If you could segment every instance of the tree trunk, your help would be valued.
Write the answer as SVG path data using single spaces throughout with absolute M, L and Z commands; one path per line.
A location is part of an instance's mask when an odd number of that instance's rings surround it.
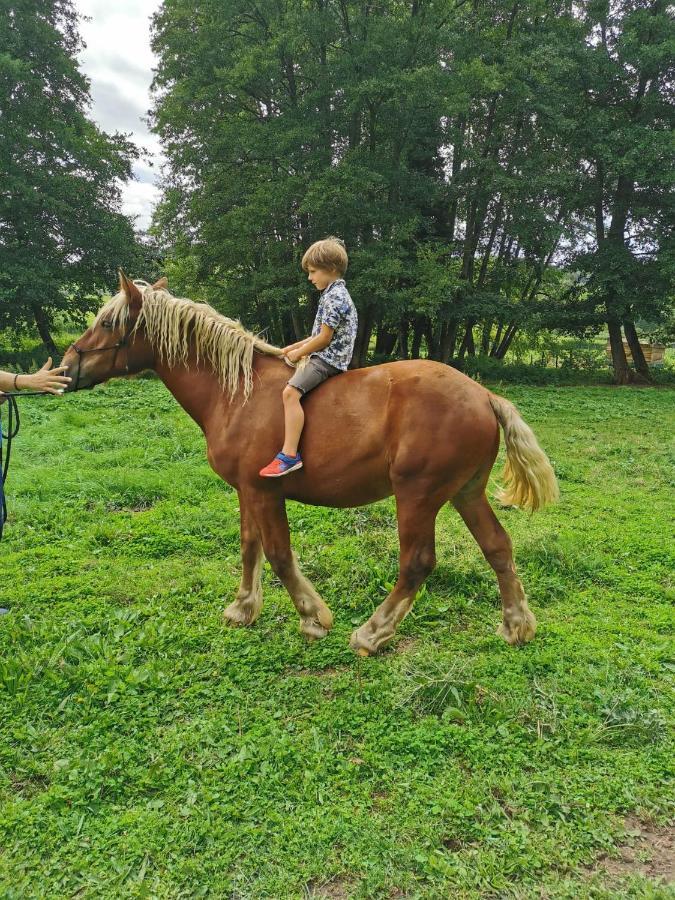
M 479 272 L 477 283 L 477 287 L 481 287 L 484 284 L 495 239 L 501 220 L 503 212 L 503 198 L 500 197 L 494 218 L 487 246 L 485 249 Z
M 460 115 L 457 120 L 457 139 L 453 146 L 452 169 L 451 185 L 454 193 L 458 190 L 455 188 L 456 180 L 460 172 L 463 158 L 463 152 L 464 134 L 466 126 L 466 120 L 464 116 Z M 457 214 L 458 200 L 456 196 L 450 204 L 448 234 L 448 239 L 451 244 L 454 240 L 455 230 Z
M 45 346 L 49 354 L 55 357 L 59 354 L 56 346 L 50 333 L 50 325 L 49 320 L 43 309 L 37 303 L 33 303 L 31 306 L 39 335 Z
M 424 322 L 423 331 L 427 346 L 427 357 L 435 361 L 438 357 L 436 342 L 433 332 L 433 324 L 429 316 L 424 316 Z
M 490 320 L 484 321 L 481 339 L 481 355 L 487 356 L 489 352 L 492 323 Z
M 499 348 L 504 325 L 503 321 L 499 321 L 496 334 L 493 341 L 491 349 L 489 355 L 492 357 L 496 357 Z
M 350 364 L 350 368 L 359 368 L 365 366 L 367 359 L 368 349 L 374 323 L 374 309 L 367 305 L 359 316 L 357 334 L 352 360 Z
M 375 315 L 375 309 L 373 308 L 367 311 L 366 319 L 363 332 L 361 356 L 360 361 L 362 367 L 367 365 L 370 342 L 374 325 Z
M 408 348 L 409 326 L 409 322 L 405 319 L 401 319 L 399 324 L 398 345 L 398 355 L 399 359 L 408 359 Z
M 389 357 L 392 353 L 397 339 L 396 333 L 389 331 L 381 322 L 377 328 L 377 332 L 375 348 L 375 354 L 379 356 Z
M 439 345 L 439 361 L 445 364 L 449 364 L 450 360 L 454 354 L 457 334 L 457 323 L 453 321 L 442 323 Z
M 623 344 L 621 329 L 621 325 L 615 321 L 608 321 L 608 327 L 615 383 L 619 385 L 624 385 L 632 383 L 633 379 L 632 374 L 628 366 L 627 360 Z
M 494 354 L 495 358 L 503 360 L 518 330 L 518 326 L 514 323 L 508 327 L 497 350 Z
M 614 373 L 615 384 L 622 385 L 634 383 L 634 374 L 629 368 L 623 345 L 621 326 L 621 321 L 626 309 L 619 303 L 614 293 L 610 292 L 605 298 L 605 305 L 607 313 L 607 320 Z M 606 240 L 602 243 L 619 248 L 623 248 L 625 239 L 625 226 L 634 188 L 633 180 L 625 174 L 621 173 L 618 178 L 612 213 L 612 218 Z
M 290 307 L 290 311 L 292 324 L 295 335 L 295 341 L 302 340 L 306 335 L 306 333 L 301 320 L 299 305 L 297 302 L 292 303 Z
M 472 320 L 467 323 L 464 336 L 458 353 L 458 359 L 462 360 L 467 351 L 470 355 L 475 355 L 475 346 L 473 336 L 473 326 L 476 323 Z
M 411 350 L 411 359 L 419 359 L 420 355 L 420 350 L 423 333 L 423 325 L 422 318 L 418 316 L 415 318 L 413 328 L 413 336 Z
M 629 345 L 634 367 L 639 378 L 643 379 L 645 383 L 651 383 L 652 377 L 641 347 L 633 320 L 625 320 L 623 326 L 627 341 Z

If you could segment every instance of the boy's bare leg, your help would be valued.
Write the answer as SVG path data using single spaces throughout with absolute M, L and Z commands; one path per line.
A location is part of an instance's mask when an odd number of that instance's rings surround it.
M 283 392 L 285 423 L 285 437 L 282 451 L 285 455 L 293 457 L 297 456 L 300 437 L 303 429 L 305 416 L 301 404 L 302 393 L 288 384 Z

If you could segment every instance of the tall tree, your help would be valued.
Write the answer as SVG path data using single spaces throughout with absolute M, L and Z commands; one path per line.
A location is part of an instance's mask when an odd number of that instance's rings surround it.
M 448 78 L 447 150 L 449 158 L 450 233 L 454 282 L 443 306 L 448 326 L 441 359 L 450 354 L 457 337 L 456 354 L 461 357 L 478 349 L 503 357 L 520 327 L 531 318 L 567 223 L 566 197 L 577 183 L 575 160 L 567 154 L 564 102 L 569 53 L 581 33 L 565 2 L 540 3 L 517 0 L 507 3 L 496 0 L 462 7 L 444 57 Z M 481 324 L 480 346 L 474 331 Z
M 586 272 L 588 293 L 608 325 L 615 380 L 618 384 L 649 380 L 650 374 L 639 343 L 634 320 L 641 318 L 657 321 L 664 316 L 673 298 L 675 200 L 672 193 L 673 157 L 672 129 L 675 122 L 673 92 L 675 25 L 665 0 L 604 0 L 589 5 L 585 11 L 586 41 L 578 50 L 578 126 L 574 138 L 583 160 L 584 186 L 578 197 L 578 212 L 592 223 L 594 247 L 579 251 L 571 262 Z M 623 341 L 624 334 L 635 368 L 629 368 Z
M 54 350 L 51 329 L 55 314 L 76 319 L 98 304 L 93 293 L 111 284 L 117 265 L 132 265 L 137 251 L 131 222 L 120 213 L 120 181 L 130 178 L 134 147 L 121 135 L 108 136 L 99 130 L 87 116 L 90 86 L 75 61 L 80 44 L 77 15 L 71 0 L 0 0 L 0 239 L 0 326 L 20 329 L 36 326 L 46 346 Z

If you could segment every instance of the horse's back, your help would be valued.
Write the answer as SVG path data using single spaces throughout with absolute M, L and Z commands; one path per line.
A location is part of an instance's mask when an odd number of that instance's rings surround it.
M 487 392 L 482 386 L 454 368 L 432 360 L 416 359 L 395 361 L 367 367 L 350 370 L 330 379 L 321 386 L 321 394 L 315 390 L 314 396 L 321 396 L 324 402 L 334 402 L 348 394 L 365 392 L 379 398 L 383 390 L 389 393 L 394 390 L 403 398 L 408 397 L 419 400 L 422 395 L 449 402 L 466 401 L 478 403 L 487 398 Z M 311 394 L 306 398 L 305 404 L 312 398 Z
M 307 470 L 298 480 L 298 487 L 312 478 L 314 467 L 324 472 L 323 486 L 335 494 L 345 492 L 351 500 L 353 491 L 346 486 L 357 480 L 369 499 L 390 493 L 395 482 L 409 479 L 436 483 L 455 474 L 459 479 L 471 477 L 483 465 L 491 467 L 498 445 L 498 426 L 489 403 L 489 393 L 480 385 L 448 366 L 425 359 L 393 362 L 347 372 L 326 381 L 302 400 L 306 416 L 301 449 Z

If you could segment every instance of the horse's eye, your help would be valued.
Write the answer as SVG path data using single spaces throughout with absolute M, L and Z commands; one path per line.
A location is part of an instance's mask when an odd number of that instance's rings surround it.
M 109 320 L 103 320 L 101 323 L 102 327 L 106 329 L 112 329 L 112 322 Z

